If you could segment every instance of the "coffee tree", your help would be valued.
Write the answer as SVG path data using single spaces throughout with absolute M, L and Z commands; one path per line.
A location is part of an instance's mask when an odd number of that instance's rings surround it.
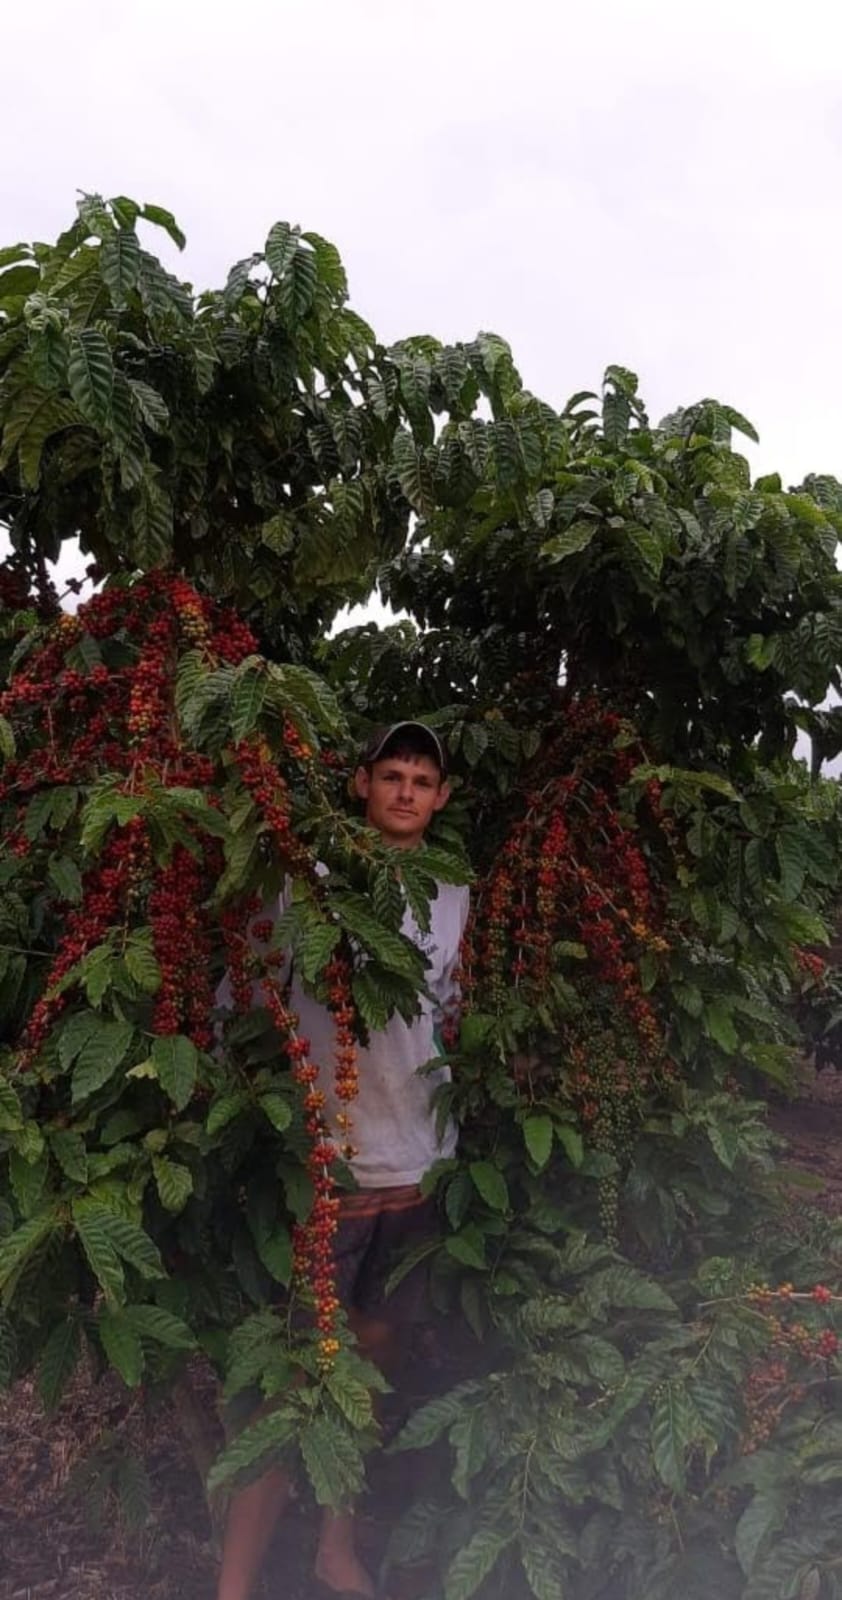
M 362 1485 L 375 1379 L 350 1349 L 333 1292 L 329 1243 L 344 1139 L 322 1125 L 319 1084 L 285 996 L 286 951 L 337 1018 L 337 1082 L 352 1124 L 358 1043 L 396 1008 L 413 1013 L 424 963 L 399 932 L 405 897 L 423 922 L 436 877 L 477 875 L 473 917 L 463 955 L 464 1016 L 442 1105 L 462 1120 L 461 1155 L 432 1173 L 445 1231 L 429 1262 L 434 1302 L 462 1320 L 464 1373 L 410 1419 L 393 1449 L 436 1449 L 430 1490 L 395 1530 L 389 1560 L 427 1564 L 435 1595 L 634 1600 L 717 1589 L 729 1600 L 838 1592 L 837 1245 L 832 1228 L 784 1209 L 763 1097 L 789 1084 L 799 1043 L 798 1010 L 825 981 L 819 947 L 839 889 L 838 795 L 790 757 L 799 726 L 831 745 L 833 720 L 817 708 L 838 675 L 840 487 L 821 477 L 789 493 L 773 476 L 754 482 L 731 437 L 751 424 L 711 400 L 650 426 L 633 374 L 611 367 L 600 396 L 579 395 L 559 414 L 524 391 L 506 343 L 489 333 L 452 348 L 418 336 L 385 350 L 352 311 L 334 247 L 281 223 L 217 292 L 194 295 L 142 246 L 143 226 L 178 227 L 160 208 L 88 196 L 59 242 L 5 251 L 0 287 L 0 512 L 12 540 L 2 588 L 0 1082 L 2 1348 L 7 1378 L 35 1366 L 45 1403 L 54 1405 L 84 1346 L 132 1383 L 177 1384 L 188 1352 L 204 1350 L 232 1396 L 257 1386 L 274 1405 L 218 1458 L 210 1482 L 221 1486 L 297 1449 L 320 1500 L 339 1504 Z M 429 847 L 395 864 L 349 809 L 343 783 L 356 738 L 396 708 L 433 720 L 450 746 L 458 789 Z M 103 589 L 72 616 L 57 607 L 46 565 L 75 537 Z M 374 577 L 408 620 L 326 636 L 339 605 L 367 594 Z M 267 913 L 287 885 L 280 925 Z

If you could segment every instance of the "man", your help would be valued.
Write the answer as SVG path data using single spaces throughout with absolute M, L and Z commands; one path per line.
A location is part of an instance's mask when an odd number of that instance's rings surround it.
M 454 974 L 468 910 L 468 890 L 441 883 L 431 909 L 431 931 L 424 935 L 407 909 L 402 930 L 422 949 L 428 961 L 427 984 L 436 1002 L 422 998 L 420 1015 L 410 1023 L 395 1015 L 383 1030 L 371 1033 L 368 1047 L 359 1053 L 359 1093 L 352 1105 L 354 1156 L 352 1167 L 359 1189 L 342 1200 L 335 1245 L 338 1291 L 363 1354 L 380 1367 L 388 1367 L 395 1348 L 397 1327 L 419 1314 L 418 1275 L 410 1274 L 387 1301 L 382 1290 L 396 1254 L 429 1235 L 434 1227 L 434 1202 L 421 1197 L 420 1180 L 435 1160 L 454 1154 L 457 1130 L 450 1124 L 439 1139 L 432 1102 L 436 1086 L 449 1077 L 446 1066 L 423 1078 L 418 1071 L 435 1056 L 437 1021 L 455 999 Z M 444 751 L 436 734 L 422 723 L 405 721 L 377 731 L 362 754 L 355 776 L 356 795 L 364 802 L 366 820 L 393 849 L 419 847 L 433 816 L 445 806 L 449 797 Z M 229 1512 L 217 1600 L 248 1600 L 289 1489 L 288 1475 L 276 1469 L 234 1495 Z M 315 1569 L 322 1594 L 373 1597 L 374 1585 L 357 1556 L 352 1512 L 324 1515 Z M 334 1025 L 329 1013 L 293 982 L 292 1005 L 299 1015 L 302 1034 L 311 1040 L 312 1060 L 322 1065 L 329 1122 L 344 1108 L 331 1100 Z

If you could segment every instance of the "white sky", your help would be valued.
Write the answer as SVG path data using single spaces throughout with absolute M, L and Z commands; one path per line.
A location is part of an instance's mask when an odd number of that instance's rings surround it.
M 761 428 L 761 464 L 796 480 L 809 468 L 842 472 L 842 393 L 836 359 L 842 231 L 842 14 L 833 0 L 706 0 L 704 7 L 654 0 L 251 0 L 243 6 L 220 0 L 42 0 L 41 5 L 3 7 L 5 163 L 0 178 L 0 242 L 55 235 L 73 212 L 76 188 L 125 193 L 173 208 L 189 237 L 182 270 L 197 285 L 219 284 L 229 263 L 262 244 L 271 221 L 288 217 L 335 239 L 350 271 L 353 301 L 385 340 L 422 330 L 450 339 L 490 327 L 510 339 L 527 385 L 553 402 L 596 383 L 609 360 L 638 369 L 653 416 L 711 392 L 741 407 Z
M 385 340 L 424 330 L 452 340 L 489 327 L 509 338 L 528 387 L 559 404 L 575 389 L 595 386 L 610 360 L 636 368 L 653 417 L 711 392 L 743 409 L 761 430 L 754 466 L 796 481 L 812 468 L 842 474 L 842 394 L 837 363 L 842 232 L 842 14 L 833 0 L 709 0 L 701 7 L 664 0 L 253 0 L 243 6 L 220 0 L 42 0 L 41 5 L 3 7 L 5 164 L 0 176 L 0 242 L 53 237 L 72 216 L 77 187 L 124 194 L 170 206 L 189 236 L 178 269 L 198 286 L 221 284 L 229 263 L 261 246 L 270 224 L 282 216 L 336 241 L 351 275 L 352 301 Z

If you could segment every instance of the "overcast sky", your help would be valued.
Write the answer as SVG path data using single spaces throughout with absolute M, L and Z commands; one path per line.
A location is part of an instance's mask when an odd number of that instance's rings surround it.
M 652 415 L 711 392 L 744 409 L 762 431 L 760 463 L 796 480 L 811 468 L 842 473 L 842 394 L 837 361 L 842 244 L 842 23 L 833 0 L 710 0 L 698 7 L 667 0 L 422 0 L 251 0 L 245 5 L 192 0 L 44 0 L 2 8 L 4 159 L 0 183 L 0 241 L 54 236 L 72 212 L 78 187 L 154 200 L 175 210 L 189 238 L 181 269 L 197 285 L 219 284 L 230 262 L 262 244 L 271 221 L 284 216 L 334 238 L 349 268 L 353 301 L 385 340 L 421 330 L 456 339 L 489 327 L 509 338 L 528 386 L 554 402 L 597 382 L 606 363 L 615 360 L 639 370 Z

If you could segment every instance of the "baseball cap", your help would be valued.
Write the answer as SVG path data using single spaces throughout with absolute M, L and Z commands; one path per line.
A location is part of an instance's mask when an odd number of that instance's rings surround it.
M 378 760 L 390 742 L 399 735 L 405 734 L 418 740 L 419 744 L 427 747 L 431 758 L 437 763 L 443 778 L 448 770 L 444 747 L 436 733 L 424 723 L 412 720 L 405 720 L 377 728 L 372 734 L 360 754 L 360 765 L 367 766 Z

